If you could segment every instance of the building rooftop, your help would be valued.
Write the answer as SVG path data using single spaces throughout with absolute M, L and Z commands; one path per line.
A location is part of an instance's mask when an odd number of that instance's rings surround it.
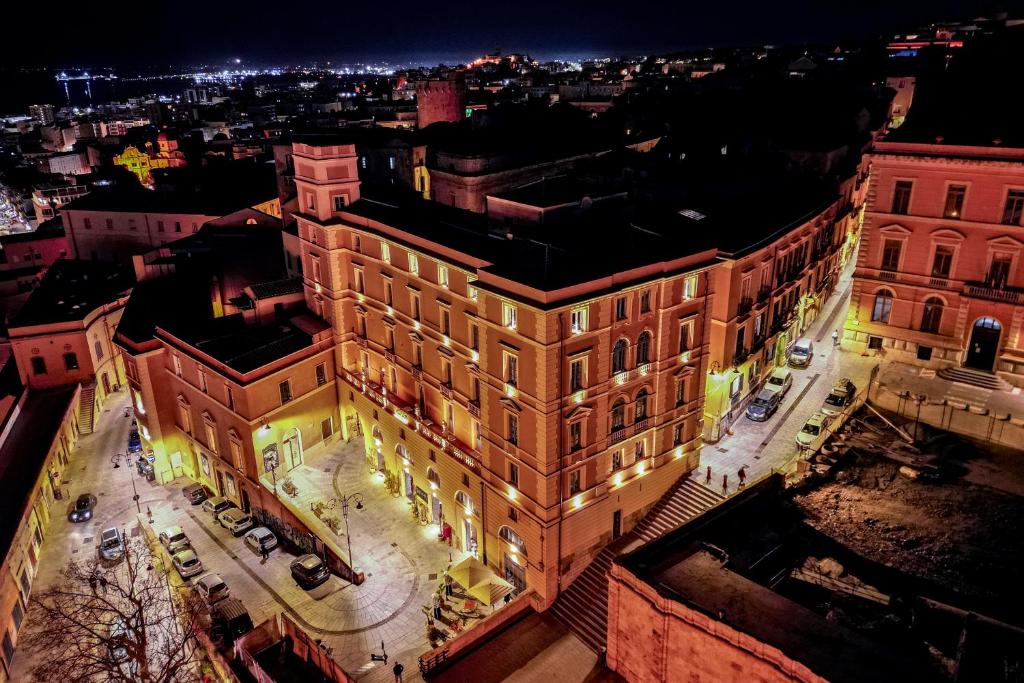
M 31 294 L 9 325 L 9 329 L 52 323 L 60 323 L 83 319 L 98 307 L 111 303 L 131 290 L 135 280 L 132 274 L 121 267 L 113 264 L 78 260 L 58 259 L 47 271 L 40 284 Z
M 832 683 L 893 680 L 917 682 L 939 680 L 923 642 L 916 641 L 896 627 L 890 632 L 842 622 L 843 618 L 830 618 L 813 610 L 843 602 L 840 598 L 824 599 L 818 594 L 808 595 L 790 576 L 790 570 L 811 555 L 838 558 L 847 571 L 883 591 L 895 592 L 899 572 L 859 558 L 829 539 L 816 536 L 773 491 L 754 491 L 660 539 L 614 561 L 662 594 L 779 650 Z M 886 623 L 880 615 L 874 615 L 876 623 Z
M 63 418 L 71 404 L 77 385 L 48 390 L 30 392 L 22 406 L 0 450 L 0 479 L 3 483 L 4 495 L 0 496 L 0 548 L 7 552 L 22 522 L 23 514 L 29 498 L 44 465 L 46 456 Z M 12 372 L 17 380 L 17 370 L 11 358 L 0 372 L 0 383 L 4 376 Z

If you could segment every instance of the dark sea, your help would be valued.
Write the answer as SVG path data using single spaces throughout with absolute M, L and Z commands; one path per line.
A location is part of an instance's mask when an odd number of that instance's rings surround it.
M 9 69 L 0 67 L 0 116 L 27 114 L 29 105 L 48 103 L 58 108 L 66 106 L 84 108 L 114 101 L 125 102 L 128 98 L 152 95 L 177 95 L 192 84 L 191 79 L 176 77 L 138 77 L 134 74 L 114 79 L 104 78 L 58 81 L 57 77 L 61 70 L 25 69 Z M 70 70 L 62 71 L 70 77 L 87 73 L 107 76 L 113 73 L 108 71 L 88 72 Z

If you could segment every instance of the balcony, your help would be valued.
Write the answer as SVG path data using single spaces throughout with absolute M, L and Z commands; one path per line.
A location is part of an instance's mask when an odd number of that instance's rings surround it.
M 623 441 L 627 436 L 627 430 L 623 427 L 619 427 L 612 430 L 609 435 L 609 444 L 613 444 Z
M 744 315 L 752 309 L 753 305 L 753 299 L 749 297 L 745 297 L 740 299 L 737 310 L 737 315 L 740 316 Z
M 418 380 L 422 378 L 422 368 L 417 365 L 411 367 L 411 373 L 414 379 Z
M 629 370 L 623 370 L 618 372 L 613 373 L 612 378 L 613 382 L 617 385 L 623 384 L 627 382 L 629 378 Z
M 1018 288 L 1004 287 L 990 287 L 986 283 L 976 282 L 965 282 L 963 294 L 968 297 L 985 299 L 1003 303 L 1008 303 L 1017 305 L 1024 304 L 1024 291 Z
M 368 342 L 365 336 L 363 336 L 358 333 L 357 334 L 356 342 L 363 348 L 367 348 Z
M 385 350 L 383 354 L 387 362 L 391 363 L 395 363 L 395 353 L 391 350 Z
M 887 270 L 883 269 L 878 271 L 878 275 L 879 279 L 890 281 L 895 281 L 897 276 L 896 271 L 892 270 Z
M 929 286 L 942 289 L 948 288 L 949 284 L 948 280 L 941 277 L 933 276 L 928 279 Z
M 732 365 L 737 366 L 743 362 L 748 358 L 750 354 L 750 350 L 746 348 L 737 348 L 734 356 Z
M 638 376 L 644 376 L 650 373 L 652 369 L 652 364 L 648 362 L 638 365 L 636 369 Z
M 633 435 L 638 434 L 648 429 L 652 424 L 652 418 L 644 418 L 644 419 L 636 421 L 633 426 Z
M 440 390 L 443 397 L 447 399 L 450 399 L 452 395 L 452 387 L 450 382 L 442 382 L 440 386 Z
M 478 401 L 473 400 L 468 403 L 468 410 L 471 416 L 478 418 L 480 417 L 480 406 Z

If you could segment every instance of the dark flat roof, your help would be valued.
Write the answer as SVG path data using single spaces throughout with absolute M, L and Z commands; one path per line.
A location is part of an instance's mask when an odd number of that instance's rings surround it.
M 6 555 L 22 520 L 22 515 L 44 465 L 46 456 L 63 418 L 69 407 L 77 385 L 42 391 L 30 391 L 0 451 L 0 479 L 3 483 L 4 494 L 0 497 L 0 546 Z M 7 372 L 7 366 L 14 366 L 14 360 L 10 359 L 2 372 Z
M 74 200 L 65 205 L 65 209 L 118 212 L 177 213 L 217 216 L 223 216 L 241 209 L 275 199 L 277 195 L 276 184 L 263 182 L 252 182 L 253 172 L 240 174 L 249 177 L 236 179 L 226 175 L 222 180 L 210 179 L 190 185 L 182 181 L 180 189 L 149 190 L 128 181 L 119 181 L 106 186 L 95 186 L 89 194 Z
M 134 283 L 134 275 L 118 265 L 90 261 L 59 259 L 50 266 L 40 284 L 30 295 L 25 304 L 10 323 L 9 328 L 64 322 L 81 319 L 103 304 L 110 303 L 129 291 Z

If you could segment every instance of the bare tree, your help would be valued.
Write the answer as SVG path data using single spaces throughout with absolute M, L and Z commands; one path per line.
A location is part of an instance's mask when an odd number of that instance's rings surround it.
M 71 561 L 63 569 L 59 580 L 33 594 L 22 645 L 32 660 L 31 671 L 37 681 L 69 683 L 100 681 L 159 683 L 190 683 L 200 680 L 199 656 L 195 633 L 205 612 L 201 599 L 191 589 L 174 594 L 166 575 L 162 557 L 156 554 L 142 541 L 126 542 L 126 556 L 113 566 L 97 560 L 81 562 Z

